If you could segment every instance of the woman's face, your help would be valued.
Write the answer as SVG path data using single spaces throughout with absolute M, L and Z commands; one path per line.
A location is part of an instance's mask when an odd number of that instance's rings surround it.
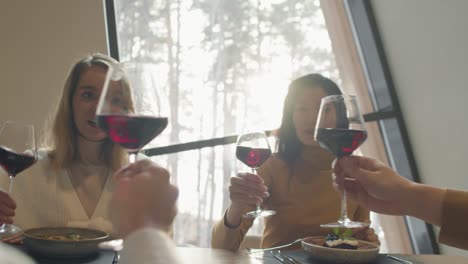
M 321 99 L 327 95 L 323 89 L 318 87 L 313 87 L 304 89 L 298 93 L 298 98 L 296 103 L 293 109 L 293 124 L 295 128 L 297 137 L 303 145 L 310 146 L 318 146 L 318 143 L 314 139 L 315 128 L 320 107 Z
M 85 68 L 82 72 L 72 99 L 73 120 L 80 135 L 86 139 L 92 141 L 100 141 L 106 138 L 106 133 L 96 126 L 96 109 L 105 79 L 106 73 L 106 69 L 103 67 L 93 65 L 93 66 Z

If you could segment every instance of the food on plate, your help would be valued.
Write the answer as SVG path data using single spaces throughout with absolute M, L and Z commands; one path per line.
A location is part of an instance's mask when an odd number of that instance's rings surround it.
M 51 240 L 70 241 L 78 241 L 83 240 L 88 238 L 79 234 L 74 233 L 70 233 L 68 234 L 61 235 L 57 234 L 53 235 L 46 234 L 48 235 L 37 235 L 38 238 L 46 239 Z
M 352 236 L 352 230 L 350 229 L 345 230 L 340 236 L 339 229 L 337 228 L 333 229 L 333 233 L 327 235 L 324 243 L 323 244 L 324 247 L 334 248 L 345 249 L 357 249 L 358 247 L 358 241 L 354 238 Z

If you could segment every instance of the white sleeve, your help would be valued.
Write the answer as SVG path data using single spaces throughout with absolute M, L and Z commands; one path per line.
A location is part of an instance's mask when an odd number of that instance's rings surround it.
M 155 228 L 143 228 L 131 233 L 124 241 L 124 247 L 120 254 L 119 264 L 142 263 L 140 264 L 171 263 L 177 264 L 182 262 L 177 255 L 175 244 L 173 242 L 168 236 L 167 234 Z
M 0 242 L 0 263 L 13 264 L 34 264 L 35 262 L 30 258 L 26 255 L 18 250 L 7 244 Z

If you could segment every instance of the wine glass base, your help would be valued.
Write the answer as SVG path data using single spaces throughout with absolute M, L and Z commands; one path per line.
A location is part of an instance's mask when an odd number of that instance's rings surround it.
M 0 225 L 0 239 L 8 238 L 9 237 L 19 234 L 20 234 L 24 231 L 21 228 L 15 225 L 11 224 L 2 224 L 4 225 Z
M 340 220 L 336 222 L 324 224 L 321 224 L 320 227 L 325 228 L 362 228 L 367 227 L 371 224 L 364 222 L 358 222 L 347 219 L 348 220 Z
M 244 214 L 243 217 L 246 218 L 251 218 L 266 217 L 271 216 L 277 213 L 275 212 L 277 211 L 269 210 L 261 210 L 257 211 L 252 211 Z

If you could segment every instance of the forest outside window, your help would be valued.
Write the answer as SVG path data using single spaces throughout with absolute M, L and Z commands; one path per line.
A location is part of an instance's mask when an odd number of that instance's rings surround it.
M 321 6 L 321 1 L 283 0 L 114 0 L 117 42 L 119 60 L 150 63 L 156 78 L 148 81 L 159 101 L 164 103 L 170 120 L 167 130 L 146 147 L 151 148 L 235 135 L 247 128 L 273 130 L 279 127 L 283 101 L 289 81 L 307 73 L 317 72 L 335 80 L 341 87 L 344 67 L 338 67 L 332 46 Z M 228 189 L 230 177 L 240 170 L 248 171 L 235 158 L 235 144 L 228 144 L 152 157 L 171 171 L 172 179 L 180 188 L 179 213 L 176 219 L 174 237 L 177 244 L 210 247 L 211 228 L 229 205 Z M 261 235 L 261 220 L 248 232 L 255 235 Z M 271 138 L 272 147 L 275 141 Z

